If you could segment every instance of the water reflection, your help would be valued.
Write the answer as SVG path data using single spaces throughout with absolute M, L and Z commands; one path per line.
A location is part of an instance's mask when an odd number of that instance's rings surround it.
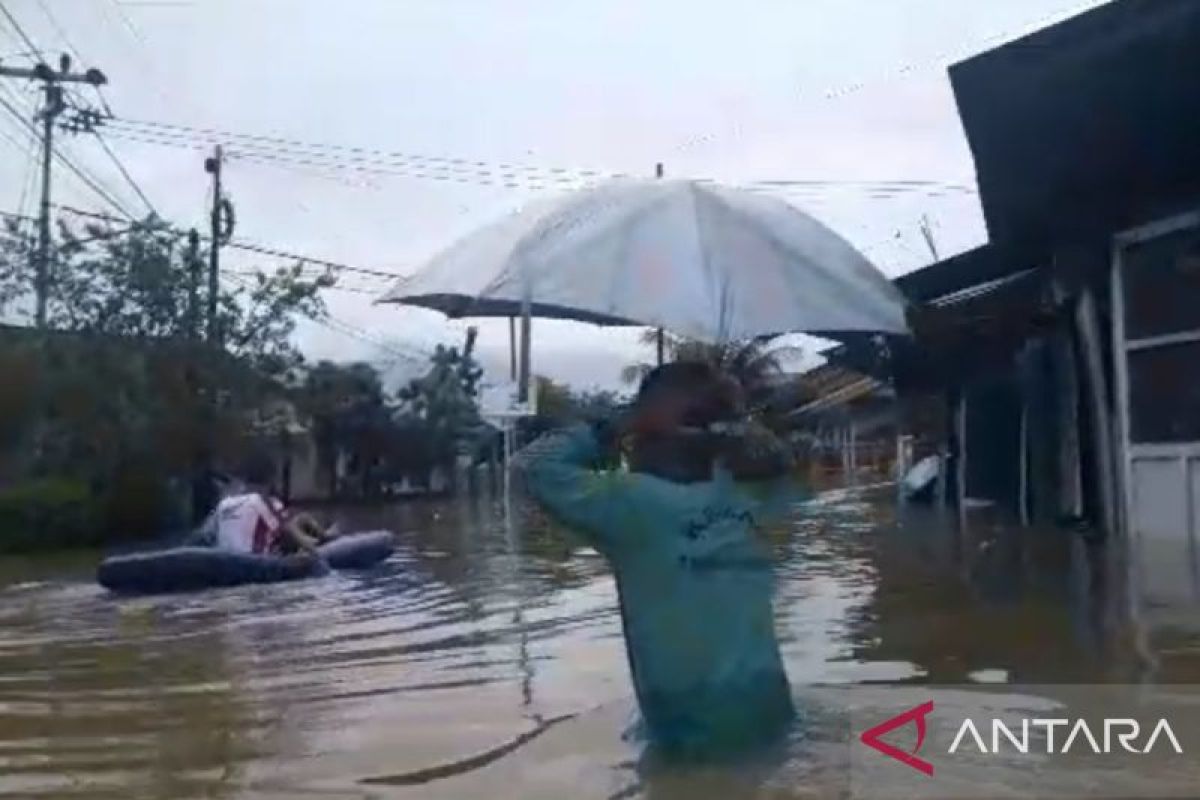
M 358 512 L 357 525 L 397 529 L 402 543 L 395 558 L 375 571 L 282 586 L 252 587 L 162 598 L 117 601 L 93 586 L 79 565 L 11 563 L 0 567 L 6 585 L 0 592 L 0 792 L 23 797 L 136 798 L 239 797 L 833 797 L 844 791 L 846 721 L 829 693 L 842 684 L 937 682 L 1068 682 L 1129 680 L 1137 664 L 1106 607 L 1103 558 L 1072 533 L 1012 530 L 981 515 L 963 535 L 933 511 L 911 507 L 898 519 L 889 490 L 823 493 L 767 533 L 779 559 L 777 612 L 782 651 L 805 718 L 789 740 L 754 763 L 686 770 L 646 761 L 627 733 L 634 712 L 611 576 L 602 559 L 521 503 L 507 514 L 504 503 L 487 496 Z M 1196 680 L 1197 639 L 1182 633 L 1164 643 L 1159 679 Z

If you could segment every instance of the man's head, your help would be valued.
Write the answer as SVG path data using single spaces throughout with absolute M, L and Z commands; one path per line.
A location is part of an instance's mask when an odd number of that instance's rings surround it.
M 744 413 L 740 385 L 709 364 L 696 362 L 675 362 L 655 368 L 643 379 L 634 403 L 630 428 L 634 436 L 630 460 L 632 469 L 681 483 L 704 481 L 711 478 L 713 465 L 720 451 L 719 438 L 708 430 L 713 423 L 737 421 Z
M 268 491 L 275 478 L 275 465 L 272 458 L 264 452 L 257 451 L 250 454 L 242 464 L 241 477 L 248 487 L 257 491 Z

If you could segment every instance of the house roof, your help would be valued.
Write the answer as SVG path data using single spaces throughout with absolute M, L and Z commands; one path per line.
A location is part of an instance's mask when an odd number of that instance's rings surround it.
M 1200 3 L 1190 0 L 1117 0 L 952 66 L 950 76 L 967 138 L 974 157 L 982 204 L 991 240 L 1041 248 L 1052 242 L 1088 237 L 1131 226 L 1174 207 L 1200 191 L 1200 116 L 1195 111 L 1200 105 Z
M 1047 300 L 1044 285 L 1045 273 L 1021 260 L 1004 260 L 1003 250 L 990 245 L 950 258 L 895 280 L 915 305 L 910 318 L 915 338 L 877 342 L 878 337 L 862 336 L 847 339 L 824 353 L 832 364 L 880 379 L 892 378 L 898 390 L 905 391 L 953 383 L 1008 359 L 1023 339 L 1046 324 Z
M 1035 267 L 1036 263 L 1033 253 L 1023 252 L 1013 247 L 1006 247 L 994 244 L 986 244 L 895 278 L 894 283 L 912 303 L 923 304 L 942 302 L 945 298 L 963 291 L 989 285 L 1001 285 L 1006 281 Z
M 829 362 L 798 376 L 798 381 L 811 400 L 787 413 L 793 419 L 809 416 L 891 391 L 882 381 L 834 362 Z

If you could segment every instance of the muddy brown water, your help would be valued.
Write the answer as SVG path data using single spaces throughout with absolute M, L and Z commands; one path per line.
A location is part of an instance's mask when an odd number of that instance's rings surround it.
M 1011 529 L 981 518 L 965 536 L 934 511 L 913 507 L 899 516 L 889 489 L 822 492 L 769 532 L 778 562 L 776 611 L 784 657 L 804 717 L 789 740 L 752 763 L 687 767 L 658 764 L 629 733 L 634 714 L 612 578 L 599 557 L 518 501 L 510 510 L 492 496 L 400 505 L 359 514 L 358 526 L 384 525 L 400 532 L 399 552 L 378 570 L 285 585 L 239 588 L 157 598 L 115 599 L 91 583 L 95 557 L 0 561 L 0 795 L 35 798 L 634 798 L 833 797 L 845 795 L 845 721 L 836 713 L 838 689 L 886 684 L 1092 683 L 1149 680 L 1200 683 L 1200 640 L 1184 636 L 1157 645 L 1165 655 L 1149 679 L 1118 627 L 1108 622 L 1096 561 L 1075 534 Z

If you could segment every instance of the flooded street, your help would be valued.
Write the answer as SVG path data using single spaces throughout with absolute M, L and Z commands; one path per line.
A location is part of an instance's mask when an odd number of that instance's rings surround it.
M 514 510 L 515 526 L 506 527 L 503 504 L 490 498 L 404 505 L 374 512 L 361 523 L 385 524 L 402 533 L 397 556 L 372 573 L 148 599 L 114 599 L 91 583 L 87 564 L 5 563 L 0 601 L 0 794 L 17 797 L 92 798 L 294 798 L 298 797 L 627 798 L 826 797 L 844 795 L 846 723 L 836 697 L 847 686 L 884 683 L 1102 683 L 1131 681 L 1140 673 L 1135 658 L 1095 610 L 1097 590 L 1075 534 L 991 529 L 982 522 L 975 536 L 959 538 L 930 509 L 910 508 L 899 526 L 890 490 L 820 494 L 770 533 L 778 558 L 777 618 L 785 660 L 804 719 L 788 742 L 756 763 L 699 770 L 657 766 L 629 733 L 634 712 L 613 582 L 602 560 L 525 507 Z M 1195 641 L 1182 640 L 1151 678 L 1196 683 Z

